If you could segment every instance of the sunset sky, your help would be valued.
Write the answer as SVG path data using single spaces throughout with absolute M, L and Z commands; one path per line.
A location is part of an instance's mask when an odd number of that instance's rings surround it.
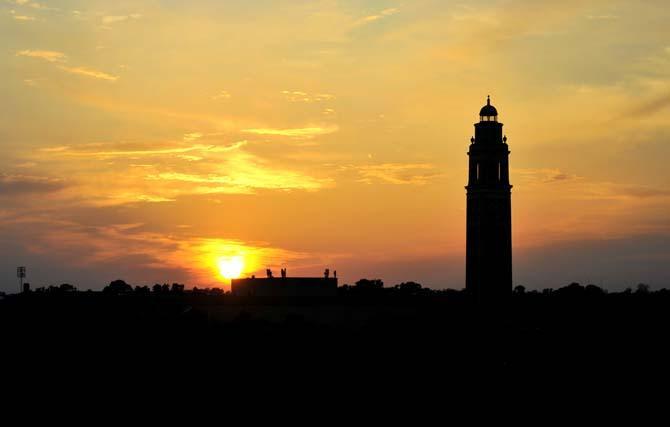
M 488 94 L 498 109 L 511 150 L 514 263 L 514 283 L 531 288 L 558 287 L 576 280 L 618 290 L 644 281 L 655 287 L 670 286 L 670 10 L 666 0 L 632 1 L 267 0 L 115 1 L 0 0 L 0 291 L 17 291 L 16 267 L 25 264 L 32 287 L 67 282 L 84 289 L 98 289 L 120 277 L 133 284 L 180 282 L 192 286 L 229 286 L 221 276 L 221 263 L 243 261 L 243 276 L 286 267 L 289 275 L 321 275 L 325 268 L 337 270 L 343 284 L 363 278 L 382 278 L 388 286 L 410 279 L 435 288 L 464 286 L 466 153 L 476 117 Z

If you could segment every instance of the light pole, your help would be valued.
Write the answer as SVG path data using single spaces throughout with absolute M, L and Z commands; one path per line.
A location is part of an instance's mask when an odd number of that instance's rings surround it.
M 19 293 L 23 292 L 23 280 L 26 276 L 26 267 L 24 266 L 19 266 L 21 267 L 17 267 L 17 276 L 19 279 L 20 286 Z

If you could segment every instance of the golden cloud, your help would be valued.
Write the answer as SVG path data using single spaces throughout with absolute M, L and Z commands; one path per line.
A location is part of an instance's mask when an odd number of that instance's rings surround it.
M 104 72 L 83 67 L 75 67 L 59 66 L 60 69 L 69 73 L 74 74 L 90 77 L 103 80 L 114 81 L 118 80 L 118 76 L 111 75 Z
M 370 23 L 395 14 L 399 12 L 399 8 L 389 8 L 383 10 L 377 14 L 367 16 L 361 19 L 358 23 L 361 24 Z
M 112 15 L 104 16 L 102 19 L 102 23 L 106 25 L 108 25 L 126 21 L 133 19 L 140 19 L 143 15 L 136 13 L 128 15 Z
M 64 146 L 45 148 L 33 155 L 33 160 L 50 164 L 52 174 L 67 173 L 73 186 L 62 197 L 76 203 L 101 206 L 145 202 L 167 202 L 186 195 L 225 194 L 252 194 L 259 190 L 302 191 L 315 191 L 333 186 L 335 182 L 331 178 L 313 176 L 303 172 L 271 163 L 256 155 L 241 151 L 247 141 L 241 141 L 228 145 L 212 145 L 179 143 L 151 144 L 86 144 L 78 146 Z M 85 162 L 81 161 L 82 156 L 90 160 Z
M 246 129 L 241 132 L 245 133 L 259 135 L 281 136 L 299 138 L 305 138 L 307 139 L 322 135 L 330 134 L 338 131 L 339 127 L 334 125 L 322 127 L 318 126 L 299 128 L 278 129 L 274 128 L 262 128 Z
M 192 152 L 211 153 L 222 153 L 238 149 L 247 144 L 247 141 L 242 140 L 228 145 L 219 145 L 193 144 L 189 145 L 177 144 L 151 144 L 148 146 L 144 145 L 124 144 L 94 144 L 82 145 L 74 147 L 66 146 L 48 147 L 40 149 L 40 152 L 58 154 L 63 156 L 76 157 L 96 157 L 101 159 L 118 158 L 133 158 L 177 155 L 181 155 Z M 203 134 L 197 133 L 186 134 L 184 138 L 185 142 L 190 142 L 203 136 Z
M 48 62 L 61 62 L 65 61 L 67 57 L 64 53 L 56 51 L 40 50 L 23 50 L 16 53 L 16 56 L 22 56 L 42 59 Z
M 300 91 L 293 91 L 284 90 L 282 93 L 287 101 L 292 102 L 296 102 L 313 103 L 327 101 L 335 99 L 335 95 L 324 93 L 317 93 L 311 94 L 306 92 Z
M 225 90 L 221 90 L 216 94 L 211 97 L 214 100 L 218 100 L 229 99 L 231 98 L 231 94 L 227 91 Z
M 13 15 L 13 19 L 19 21 L 34 21 L 35 19 L 34 17 L 25 15 Z
M 16 56 L 21 56 L 41 59 L 51 63 L 62 63 L 57 67 L 62 70 L 69 73 L 74 74 L 111 81 L 116 81 L 119 77 L 104 72 L 84 67 L 72 67 L 61 64 L 67 62 L 67 57 L 64 53 L 56 51 L 40 50 L 23 50 L 16 53 Z
M 268 166 L 254 156 L 244 153 L 236 153 L 233 157 L 228 159 L 225 166 L 220 168 L 226 173 L 202 173 L 198 174 L 190 173 L 166 172 L 149 175 L 145 178 L 152 180 L 200 184 L 184 189 L 188 192 L 199 194 L 226 193 L 252 193 L 259 189 L 280 190 L 299 190 L 314 191 L 334 185 L 333 179 L 323 178 L 317 178 L 295 171 Z

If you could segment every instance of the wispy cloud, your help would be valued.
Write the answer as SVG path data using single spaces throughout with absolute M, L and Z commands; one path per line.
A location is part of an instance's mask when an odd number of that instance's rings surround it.
M 35 19 L 35 17 L 24 15 L 19 15 L 13 14 L 13 19 L 19 21 L 34 21 Z
M 68 73 L 99 79 L 110 81 L 116 81 L 119 77 L 105 72 L 85 67 L 77 66 L 74 67 L 65 65 L 68 56 L 61 52 L 44 50 L 23 50 L 16 53 L 16 56 L 21 56 L 41 59 L 51 63 L 59 63 L 58 67 L 59 69 Z
M 144 202 L 159 202 L 170 201 L 186 195 L 237 194 L 252 194 L 260 190 L 303 191 L 314 191 L 334 186 L 334 181 L 327 177 L 315 176 L 296 169 L 269 162 L 263 158 L 241 149 L 248 143 L 243 141 L 227 144 L 195 144 L 184 141 L 161 144 L 90 144 L 75 146 L 57 146 L 40 150 L 33 160 L 41 163 L 48 161 L 56 171 L 62 169 L 70 171 L 74 188 L 71 192 L 72 197 L 85 200 L 86 205 L 102 206 Z M 101 182 L 114 183 L 100 186 Z M 188 135 L 192 139 L 194 132 Z M 208 134 L 201 134 L 204 139 Z M 80 158 L 87 158 L 85 163 Z M 91 181 L 90 176 L 97 176 Z
M 14 4 L 20 6 L 24 6 L 29 7 L 33 9 L 40 10 L 57 10 L 56 8 L 50 7 L 45 5 L 45 4 L 28 0 L 7 0 L 8 2 L 9 3 Z
M 34 58 L 38 58 L 44 60 L 48 62 L 62 62 L 66 61 L 67 57 L 64 53 L 56 51 L 40 50 L 23 50 L 16 53 L 16 56 L 22 56 Z
M 602 14 L 600 15 L 589 15 L 586 17 L 590 20 L 601 21 L 615 20 L 619 18 L 619 16 L 611 14 Z
M 670 93 L 667 93 L 648 100 L 640 103 L 633 108 L 627 111 L 624 115 L 626 117 L 630 117 L 639 118 L 648 116 L 656 113 L 670 107 Z
M 47 177 L 24 175 L 0 174 L 0 196 L 13 196 L 32 193 L 47 193 L 60 190 L 65 187 L 65 183 L 58 179 Z
M 359 181 L 370 185 L 376 181 L 393 184 L 404 185 L 425 185 L 433 179 L 439 177 L 441 174 L 435 170 L 434 165 L 425 163 L 382 163 L 382 164 L 351 166 L 346 166 L 342 168 L 345 170 L 353 169 L 359 173 Z
M 524 183 L 528 184 L 560 182 L 578 180 L 581 178 L 576 175 L 567 173 L 556 168 L 513 168 L 510 173 L 516 178 L 520 179 Z
M 116 81 L 119 77 L 97 70 L 90 69 L 85 67 L 76 67 L 60 66 L 59 68 L 64 71 L 73 74 L 75 74 L 93 78 L 111 81 Z
M 268 167 L 262 167 L 251 160 L 238 160 L 239 164 L 229 175 L 212 175 L 204 176 L 182 175 L 163 175 L 158 178 L 163 180 L 202 184 L 188 189 L 191 194 L 252 194 L 259 190 L 308 191 L 315 191 L 333 186 L 333 181 L 329 179 L 319 179 L 299 172 Z
M 275 190 L 293 190 L 314 191 L 334 185 L 333 180 L 326 178 L 316 178 L 297 171 L 290 170 L 268 165 L 260 159 L 247 153 L 236 153 L 226 159 L 225 164 L 220 173 L 165 172 L 147 176 L 148 180 L 166 181 L 174 183 L 178 182 L 197 185 L 189 185 L 185 191 L 195 194 L 212 194 L 216 193 L 233 194 L 251 194 L 260 189 Z
M 211 153 L 220 153 L 239 149 L 247 143 L 246 141 L 240 141 L 227 145 L 207 145 L 203 144 L 185 145 L 176 145 L 164 147 L 156 147 L 152 148 L 140 146 L 135 147 L 131 144 L 106 144 L 102 145 L 98 144 L 83 145 L 75 147 L 63 146 L 41 148 L 41 152 L 70 157 L 95 157 L 101 159 L 119 158 L 123 157 L 136 159 L 142 157 L 151 157 L 160 156 L 179 155 L 192 152 Z M 186 134 L 184 138 L 185 142 L 192 142 L 205 135 L 198 132 Z
M 537 169 L 527 168 L 513 168 L 511 174 L 514 182 L 519 182 L 521 188 L 529 190 L 536 186 L 556 185 L 561 187 L 562 194 L 570 198 L 582 200 L 624 200 L 665 198 L 670 197 L 670 189 L 654 186 L 630 185 L 606 181 L 600 181 L 592 180 L 554 168 Z
M 281 92 L 284 96 L 287 101 L 292 102 L 299 102 L 310 103 L 327 101 L 335 99 L 334 95 L 326 93 L 317 93 L 311 94 L 306 92 L 300 91 L 291 91 L 285 90 Z
M 141 194 L 136 196 L 136 200 L 144 202 L 153 203 L 173 202 L 177 199 L 168 198 L 159 196 L 151 195 L 147 195 Z
M 333 125 L 331 126 L 313 126 L 302 128 L 286 128 L 282 129 L 270 128 L 260 128 L 246 129 L 241 132 L 249 134 L 279 136 L 310 139 L 317 136 L 329 134 L 336 132 L 339 130 L 338 126 Z
M 211 99 L 216 100 L 220 100 L 229 99 L 231 98 L 231 94 L 227 91 L 226 90 L 222 90 L 220 91 L 211 97 Z
M 124 22 L 124 21 L 140 19 L 142 15 L 138 13 L 135 13 L 127 15 L 110 15 L 102 17 L 102 23 L 105 25 L 111 25 L 117 23 Z
M 359 24 L 364 24 L 374 22 L 384 18 L 398 13 L 400 9 L 396 8 L 387 8 L 375 14 L 367 16 L 358 21 Z
M 670 197 L 670 189 L 659 188 L 655 187 L 645 186 L 622 186 L 618 191 L 620 195 L 636 198 L 646 199 L 649 198 L 666 198 Z
M 192 142 L 199 139 L 203 137 L 203 134 L 199 132 L 190 132 L 192 133 L 188 133 L 184 134 L 183 139 L 186 142 Z

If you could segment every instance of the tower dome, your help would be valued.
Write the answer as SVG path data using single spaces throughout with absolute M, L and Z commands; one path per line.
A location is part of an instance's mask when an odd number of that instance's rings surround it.
M 490 95 L 487 98 L 487 103 L 480 111 L 480 121 L 493 121 L 497 122 L 497 118 L 498 114 L 497 109 L 491 105 L 490 100 Z

